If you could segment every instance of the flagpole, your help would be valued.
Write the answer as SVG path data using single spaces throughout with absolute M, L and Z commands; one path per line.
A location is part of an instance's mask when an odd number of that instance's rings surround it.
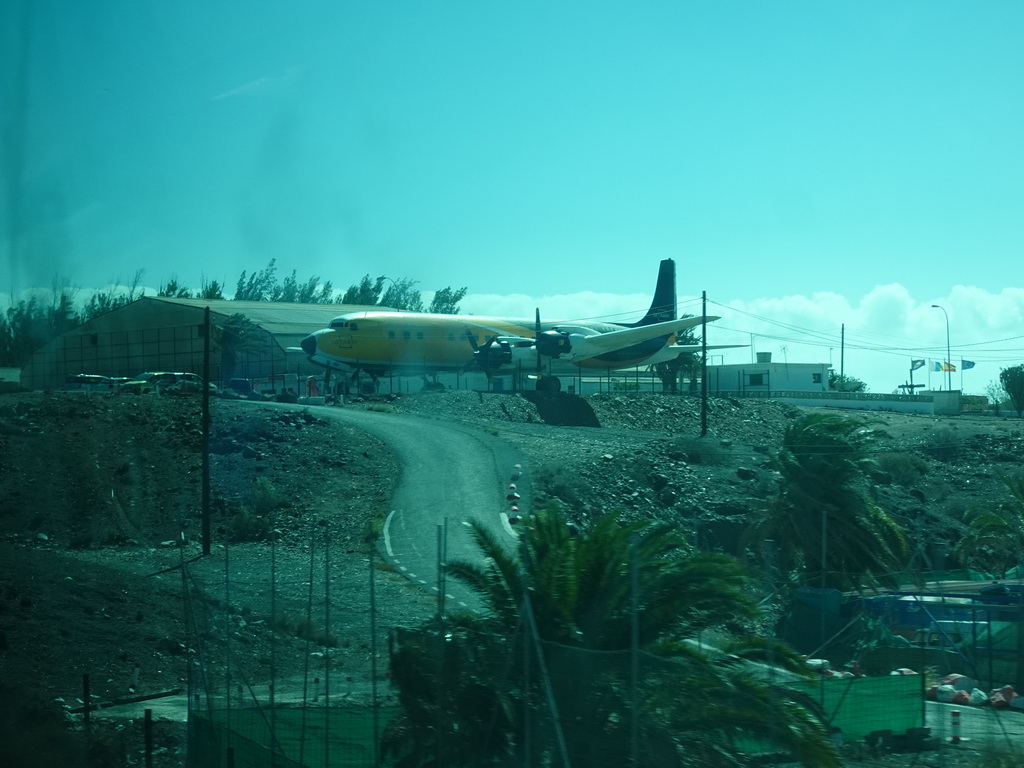
M 946 328 L 947 354 L 946 365 L 951 367 L 950 334 L 949 319 L 947 311 L 941 305 L 933 304 L 931 308 L 938 308 L 942 310 L 945 318 Z M 948 367 L 946 368 L 947 378 L 947 389 L 951 390 L 951 371 Z

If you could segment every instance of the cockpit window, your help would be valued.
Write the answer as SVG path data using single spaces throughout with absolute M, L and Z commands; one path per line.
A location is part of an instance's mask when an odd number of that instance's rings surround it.
M 339 329 L 343 328 L 345 324 L 344 321 L 339 320 L 335 320 L 331 322 L 329 327 L 332 329 Z
M 354 331 L 358 330 L 358 326 L 357 323 L 353 322 L 348 322 L 347 326 L 350 330 Z

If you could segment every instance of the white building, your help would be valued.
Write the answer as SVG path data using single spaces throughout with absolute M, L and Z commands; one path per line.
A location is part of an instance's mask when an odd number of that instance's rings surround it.
M 830 365 L 826 363 L 804 363 L 772 362 L 771 353 L 757 353 L 757 361 L 752 363 L 707 366 L 708 394 L 759 392 L 769 393 L 785 391 L 802 392 L 821 392 L 828 391 Z

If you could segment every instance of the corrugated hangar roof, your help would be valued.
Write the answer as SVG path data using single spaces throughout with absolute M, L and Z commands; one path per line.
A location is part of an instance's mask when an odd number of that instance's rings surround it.
M 212 312 L 227 317 L 240 313 L 273 335 L 305 335 L 327 327 L 333 318 L 345 313 L 374 310 L 396 311 L 386 307 L 362 305 L 284 303 L 247 301 L 188 299 L 163 297 L 145 297 L 144 300 L 161 301 L 202 309 L 208 306 Z

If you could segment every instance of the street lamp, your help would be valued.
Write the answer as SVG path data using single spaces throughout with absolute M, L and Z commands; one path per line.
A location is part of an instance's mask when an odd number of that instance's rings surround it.
M 950 338 L 949 327 L 949 319 L 947 311 L 941 305 L 931 305 L 932 308 L 938 308 L 943 311 L 945 317 L 946 325 L 947 349 L 946 369 L 947 377 L 947 390 L 951 392 L 951 366 Z

